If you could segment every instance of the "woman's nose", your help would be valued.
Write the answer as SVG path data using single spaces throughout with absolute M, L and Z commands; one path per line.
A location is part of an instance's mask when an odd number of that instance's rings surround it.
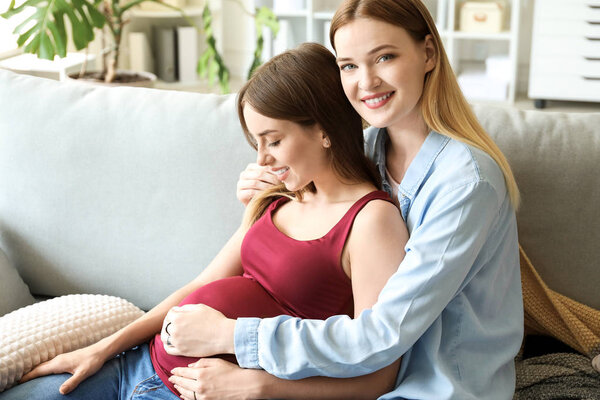
M 359 83 L 359 88 L 366 91 L 370 91 L 376 88 L 381 85 L 381 80 L 372 68 L 363 68 Z
M 263 166 L 267 165 L 272 161 L 272 157 L 263 149 L 259 147 L 257 154 L 257 164 L 261 166 Z

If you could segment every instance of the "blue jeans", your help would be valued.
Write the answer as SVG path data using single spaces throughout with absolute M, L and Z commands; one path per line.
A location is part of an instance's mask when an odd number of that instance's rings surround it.
M 78 387 L 70 393 L 64 396 L 59 393 L 59 387 L 72 375 L 67 373 L 40 377 L 19 385 L 0 393 L 0 400 L 65 400 L 69 399 L 94 400 L 179 400 L 178 396 L 174 395 L 162 382 L 156 373 L 151 362 L 148 344 L 144 344 L 119 355 L 106 363 L 97 373 L 80 383 Z

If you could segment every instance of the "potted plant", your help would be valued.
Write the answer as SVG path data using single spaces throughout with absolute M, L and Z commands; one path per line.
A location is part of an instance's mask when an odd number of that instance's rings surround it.
M 98 72 L 82 72 L 79 78 L 87 78 L 108 83 L 118 82 L 131 84 L 131 80 L 139 79 L 144 80 L 149 77 L 129 72 L 117 71 L 124 25 L 128 22 L 125 13 L 143 2 L 152 2 L 177 11 L 193 26 L 196 26 L 193 20 L 186 16 L 184 10 L 160 0 L 57 0 L 51 1 L 25 0 L 17 6 L 12 0 L 8 10 L 0 15 L 7 19 L 23 12 L 31 6 L 36 10 L 14 30 L 19 36 L 16 44 L 28 53 L 34 53 L 40 58 L 52 60 L 57 56 L 65 57 L 67 52 L 68 32 L 65 21 L 71 22 L 71 39 L 78 51 L 86 48 L 95 39 L 95 29 L 104 29 L 109 32 L 110 42 L 102 52 L 102 70 Z M 212 16 L 207 3 L 202 14 L 203 25 L 207 46 L 198 63 L 198 73 L 202 76 L 206 76 L 211 84 L 216 77 L 223 92 L 228 92 L 229 73 L 216 47 L 216 41 L 212 33 Z M 275 15 L 266 7 L 262 7 L 254 14 L 248 13 L 254 18 L 257 29 L 257 51 L 250 71 L 260 64 L 259 52 L 262 48 L 262 27 L 267 26 L 277 35 L 278 24 Z
M 31 7 L 35 9 L 32 15 L 16 28 L 14 32 L 19 35 L 17 42 L 18 46 L 23 48 L 25 52 L 36 54 L 39 58 L 52 60 L 57 56 L 66 57 L 68 39 L 67 34 L 66 21 L 70 22 L 71 30 L 71 38 L 77 50 L 81 50 L 87 47 L 95 38 L 95 30 L 107 28 L 111 39 L 107 48 L 102 50 L 102 72 L 85 72 L 85 76 L 80 77 L 111 83 L 117 81 L 125 82 L 137 79 L 149 79 L 146 77 L 136 76 L 130 73 L 117 75 L 116 67 L 119 59 L 123 28 L 127 21 L 124 18 L 125 13 L 133 7 L 145 1 L 151 1 L 163 4 L 167 7 L 172 7 L 159 0 L 131 0 L 123 4 L 116 0 L 59 0 L 51 1 L 25 0 L 18 6 L 12 0 L 8 10 L 0 15 L 5 19 L 21 13 Z

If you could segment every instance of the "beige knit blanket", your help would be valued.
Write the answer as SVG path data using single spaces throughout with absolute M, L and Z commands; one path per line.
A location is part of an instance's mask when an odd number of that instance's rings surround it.
M 600 352 L 600 311 L 577 302 L 548 288 L 534 268 L 531 262 L 520 246 L 520 266 L 521 270 L 526 332 L 552 336 L 570 346 L 574 349 L 591 358 L 597 356 Z M 595 368 L 599 370 L 598 362 L 600 358 L 595 360 Z

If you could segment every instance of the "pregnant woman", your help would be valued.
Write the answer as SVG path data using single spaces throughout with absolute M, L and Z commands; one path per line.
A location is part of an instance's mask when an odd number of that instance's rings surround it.
M 379 190 L 381 178 L 363 152 L 362 120 L 344 95 L 334 55 L 320 45 L 306 44 L 276 57 L 263 66 L 241 90 L 238 97 L 238 113 L 246 138 L 257 151 L 257 163 L 270 169 L 281 183 L 254 198 L 248 207 L 242 225 L 206 269 L 194 280 L 175 292 L 141 318 L 114 334 L 88 347 L 62 355 L 40 365 L 25 376 L 21 384 L 0 394 L 0 399 L 61 399 L 65 393 L 69 399 L 157 399 L 196 398 L 196 393 L 187 391 L 171 382 L 171 370 L 198 361 L 196 329 L 204 323 L 195 311 L 199 303 L 214 307 L 230 318 L 287 315 L 321 320 L 339 313 L 354 317 L 375 304 L 380 291 L 404 257 L 403 249 L 408 236 L 399 212 L 386 193 Z M 400 363 L 398 360 L 373 374 L 354 379 L 314 378 L 293 382 L 278 382 L 278 393 L 269 393 L 268 386 L 257 388 L 256 393 L 245 393 L 246 397 L 265 398 L 274 397 L 375 398 L 393 388 Z M 255 371 L 257 378 L 278 379 L 260 371 Z

